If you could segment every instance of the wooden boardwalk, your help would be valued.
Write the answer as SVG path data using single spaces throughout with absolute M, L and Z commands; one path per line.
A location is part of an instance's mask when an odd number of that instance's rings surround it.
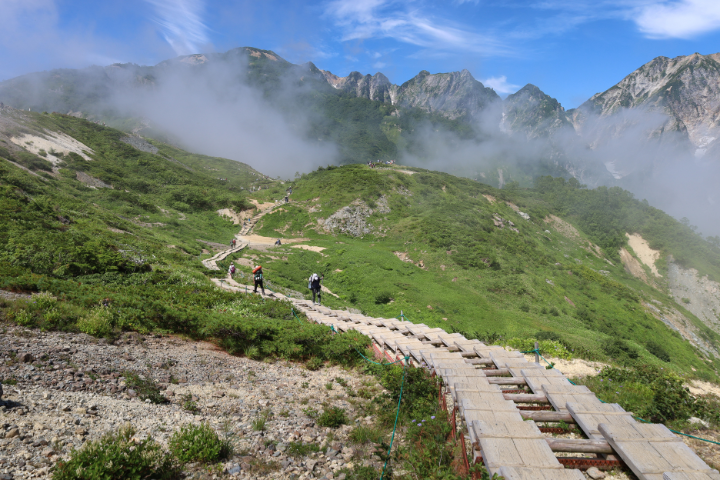
M 558 451 L 596 452 L 597 458 L 620 458 L 642 480 L 720 480 L 720 473 L 712 469 L 676 436 L 662 425 L 640 423 L 618 405 L 602 403 L 586 386 L 573 385 L 559 370 L 549 370 L 536 363 L 527 361 L 521 353 L 506 351 L 503 347 L 487 345 L 477 340 L 469 340 L 457 333 L 449 334 L 441 329 L 394 319 L 373 318 L 314 305 L 310 302 L 289 299 L 314 322 L 332 326 L 339 332 L 355 330 L 371 337 L 375 351 L 393 361 L 402 361 L 407 356 L 411 365 L 429 368 L 442 378 L 446 389 L 466 426 L 473 446 L 491 474 L 497 473 L 509 480 L 580 480 L 585 478 L 580 470 L 567 468 L 559 461 L 553 446 Z M 576 424 L 589 440 L 566 440 L 560 445 L 541 432 L 533 418 L 539 421 L 563 421 Z M 518 406 L 550 405 L 553 411 L 529 411 Z M 503 388 L 514 390 L 522 387 L 526 393 L 504 393 Z

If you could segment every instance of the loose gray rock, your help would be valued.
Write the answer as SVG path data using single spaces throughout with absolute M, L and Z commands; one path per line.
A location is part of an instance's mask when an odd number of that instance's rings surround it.
M 587 471 L 588 476 L 593 479 L 596 480 L 602 479 L 606 477 L 606 474 L 595 467 L 590 467 Z

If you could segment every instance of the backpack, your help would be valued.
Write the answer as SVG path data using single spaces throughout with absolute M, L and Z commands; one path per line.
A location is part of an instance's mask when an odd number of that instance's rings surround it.
M 260 281 L 263 279 L 262 270 L 258 270 L 255 274 L 254 276 L 254 280 L 256 281 Z
M 236 272 L 236 269 L 234 265 L 233 264 L 230 268 L 230 273 L 233 274 Z
M 308 285 L 308 289 L 312 289 L 313 287 L 313 282 L 318 280 L 319 279 L 318 275 L 314 273 L 310 276 Z

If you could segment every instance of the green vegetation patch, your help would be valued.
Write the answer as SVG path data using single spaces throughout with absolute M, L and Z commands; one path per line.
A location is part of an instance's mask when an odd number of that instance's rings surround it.
M 213 463 L 229 457 L 233 450 L 231 444 L 227 441 L 220 439 L 215 431 L 206 423 L 202 423 L 198 425 L 190 424 L 186 424 L 173 434 L 169 441 L 169 448 L 175 457 L 184 463 L 191 462 Z
M 118 479 L 141 480 L 149 478 L 161 480 L 168 480 L 176 478 L 180 475 L 181 469 L 176 459 L 168 453 L 155 441 L 150 437 L 138 440 L 134 438 L 136 432 L 131 426 L 121 428 L 116 432 L 107 434 L 98 441 L 88 441 L 78 450 L 73 448 L 68 461 L 61 461 L 56 464 L 52 476 L 53 480 L 79 480 Z

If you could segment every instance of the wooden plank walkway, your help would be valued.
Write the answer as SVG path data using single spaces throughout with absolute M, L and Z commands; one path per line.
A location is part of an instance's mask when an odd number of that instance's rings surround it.
M 523 419 L 518 403 L 550 402 L 557 415 L 568 414 L 591 440 L 607 441 L 614 451 L 641 480 L 720 480 L 720 473 L 712 469 L 664 426 L 639 423 L 618 405 L 602 403 L 587 387 L 574 385 L 560 372 L 529 361 L 520 353 L 466 338 L 456 333 L 450 334 L 440 329 L 396 319 L 373 318 L 313 305 L 306 301 L 294 301 L 312 321 L 332 326 L 339 331 L 355 330 L 372 337 L 377 352 L 384 352 L 385 358 L 410 357 L 413 364 L 428 367 L 442 378 L 447 390 L 466 425 L 472 442 L 479 448 L 483 461 L 491 474 L 497 473 L 509 480 L 580 480 L 585 478 L 579 470 L 563 468 L 534 421 Z M 505 394 L 500 387 L 527 386 L 532 393 L 522 394 Z M 532 416 L 525 414 L 529 418 L 542 418 L 541 414 Z M 483 370 L 476 367 L 496 367 L 490 370 Z
M 720 479 L 720 475 L 717 471 L 712 469 L 703 461 L 678 437 L 671 432 L 664 425 L 636 423 L 623 425 L 603 423 L 599 425 L 599 430 L 611 446 L 633 471 L 640 480 L 663 480 L 667 478 L 676 478 L 681 474 L 690 478 L 701 478 L 705 476 L 714 479 Z

